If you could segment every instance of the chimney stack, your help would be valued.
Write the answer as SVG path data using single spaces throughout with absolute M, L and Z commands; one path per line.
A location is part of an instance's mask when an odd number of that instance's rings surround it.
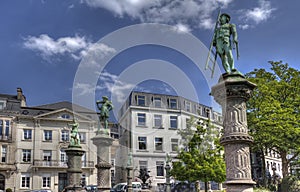
M 26 107 L 26 97 L 24 96 L 21 88 L 17 88 L 17 99 L 21 101 L 21 107 Z

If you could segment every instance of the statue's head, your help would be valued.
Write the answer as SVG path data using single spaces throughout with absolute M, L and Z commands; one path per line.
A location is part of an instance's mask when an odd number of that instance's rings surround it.
M 230 15 L 226 13 L 222 13 L 220 16 L 220 19 L 219 17 L 220 22 L 222 22 L 222 18 L 226 19 L 225 20 L 224 19 L 225 23 L 229 23 L 230 19 L 231 19 Z
M 102 98 L 105 102 L 106 100 L 107 102 L 108 98 L 107 96 L 103 96 Z

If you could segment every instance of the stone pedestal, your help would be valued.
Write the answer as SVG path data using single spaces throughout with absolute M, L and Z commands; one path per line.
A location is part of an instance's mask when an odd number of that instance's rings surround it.
M 93 144 L 96 145 L 97 149 L 97 163 L 95 167 L 97 168 L 97 182 L 98 188 L 100 191 L 109 190 L 111 187 L 111 174 L 110 170 L 111 166 L 110 152 L 110 148 L 112 144 L 113 140 L 109 135 L 107 131 L 105 130 L 101 130 L 96 136 L 92 138 Z
M 171 167 L 168 162 L 165 167 L 166 173 L 166 192 L 171 192 L 171 188 L 170 175 L 171 177 L 170 172 Z
M 221 138 L 221 143 L 224 147 L 225 151 L 226 171 L 226 180 L 225 185 L 227 192 L 253 192 L 253 185 L 256 183 L 252 181 L 251 172 L 251 166 L 249 145 L 253 142 L 253 138 L 248 134 L 248 130 L 246 112 L 246 101 L 250 98 L 252 91 L 256 86 L 256 85 L 248 81 L 241 74 L 235 73 L 237 74 L 223 74 L 219 80 L 218 84 L 212 87 L 211 94 L 218 103 L 222 106 L 224 134 Z
M 68 179 L 68 186 L 66 187 L 67 191 L 83 191 L 83 189 L 81 185 L 82 165 L 82 157 L 85 152 L 85 151 L 80 148 L 82 147 L 75 147 L 69 146 L 69 148 L 65 150 L 66 153 L 68 157 L 68 167 L 67 171 Z
M 132 166 L 128 166 L 126 167 L 127 173 L 127 190 L 128 192 L 132 192 L 133 191 L 132 184 L 132 178 L 133 180 L 132 173 L 133 167 Z

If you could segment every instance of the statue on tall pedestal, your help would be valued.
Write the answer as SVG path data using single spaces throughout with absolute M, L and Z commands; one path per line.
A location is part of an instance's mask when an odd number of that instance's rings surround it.
M 111 101 L 109 101 L 107 96 L 103 96 L 102 99 L 103 99 L 102 101 L 98 100 L 96 102 L 97 106 L 100 111 L 100 115 L 99 118 L 100 122 L 104 122 L 104 129 L 108 129 L 108 125 L 109 113 L 113 108 L 113 105 Z M 100 130 L 100 125 L 98 128 L 98 133 Z

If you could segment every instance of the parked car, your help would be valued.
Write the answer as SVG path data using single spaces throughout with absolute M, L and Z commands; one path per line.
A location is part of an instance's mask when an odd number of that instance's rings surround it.
M 110 192 L 127 192 L 127 183 L 118 183 L 120 184 L 116 184 L 113 188 L 111 188 Z M 132 182 L 132 191 L 135 192 L 141 192 L 142 190 L 142 186 L 140 182 Z
M 98 190 L 97 186 L 98 187 L 97 185 L 87 185 L 85 188 L 87 192 L 97 192 Z

